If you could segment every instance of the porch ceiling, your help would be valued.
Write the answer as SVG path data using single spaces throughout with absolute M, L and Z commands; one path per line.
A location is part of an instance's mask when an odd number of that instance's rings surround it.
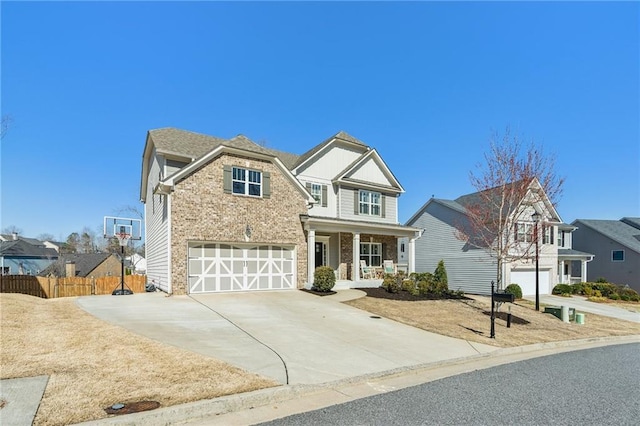
M 418 237 L 422 234 L 422 229 L 414 227 L 392 224 L 358 221 L 330 218 L 314 217 L 306 215 L 301 215 L 301 222 L 304 224 L 305 230 L 314 230 L 317 232 L 342 232 L 368 234 L 385 235 L 412 238 Z

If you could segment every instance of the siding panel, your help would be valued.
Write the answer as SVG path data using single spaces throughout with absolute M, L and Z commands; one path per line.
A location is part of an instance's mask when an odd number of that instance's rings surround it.
M 415 256 L 417 272 L 429 272 L 433 273 L 439 261 L 443 259 L 447 272 L 450 290 L 460 290 L 470 294 L 490 294 L 491 281 L 496 279 L 497 274 L 495 261 L 484 250 L 465 247 L 465 243 L 455 237 L 455 223 L 459 220 L 463 220 L 463 216 L 436 203 L 432 203 L 427 208 L 424 213 L 408 225 L 426 229 L 422 237 L 416 241 L 416 251 Z
M 154 150 L 151 160 L 151 164 L 149 168 L 149 176 L 146 190 L 147 194 L 145 206 L 145 224 L 146 246 L 147 270 L 147 278 L 149 282 L 154 282 L 162 291 L 170 292 L 168 268 L 169 268 L 168 243 L 168 236 L 169 230 L 167 212 L 167 196 L 157 195 L 153 195 L 153 189 L 157 184 L 159 180 L 159 173 L 164 162 L 162 158 Z

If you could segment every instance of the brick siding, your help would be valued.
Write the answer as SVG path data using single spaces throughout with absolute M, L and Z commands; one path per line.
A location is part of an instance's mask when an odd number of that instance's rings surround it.
M 307 272 L 307 249 L 305 236 L 300 219 L 300 214 L 307 214 L 306 199 L 285 175 L 271 162 L 229 155 L 221 155 L 176 185 L 171 199 L 171 276 L 173 293 L 177 295 L 186 294 L 188 290 L 187 275 L 188 245 L 189 241 L 200 241 L 289 245 L 296 247 L 297 261 L 297 287 L 300 288 L 306 282 Z M 271 196 L 267 199 L 229 194 L 223 191 L 223 165 L 231 165 L 270 173 Z M 252 228 L 251 238 L 247 241 L 245 231 L 247 224 Z

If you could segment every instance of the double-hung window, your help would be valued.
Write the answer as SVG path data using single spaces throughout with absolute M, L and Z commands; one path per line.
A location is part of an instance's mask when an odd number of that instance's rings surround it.
M 262 194 L 262 173 L 258 171 L 236 167 L 232 167 L 232 192 L 235 194 L 247 195 L 260 197 Z
M 360 243 L 360 260 L 366 261 L 367 266 L 372 266 L 377 267 L 382 265 L 382 243 Z
M 517 223 L 516 228 L 515 237 L 517 242 L 533 242 L 533 232 L 534 228 L 533 224 L 527 223 Z
M 552 225 L 548 225 L 544 227 L 543 245 L 544 244 L 553 244 L 554 240 L 554 228 Z
M 379 192 L 375 192 L 363 190 L 359 190 L 359 214 L 366 215 L 377 216 L 381 216 L 381 195 Z
M 318 184 L 312 183 L 310 185 L 310 190 L 311 194 L 316 201 L 321 205 L 323 205 L 322 194 L 322 185 Z

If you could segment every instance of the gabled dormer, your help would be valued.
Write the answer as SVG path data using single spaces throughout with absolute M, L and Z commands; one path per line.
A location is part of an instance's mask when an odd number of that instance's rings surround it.
M 377 151 L 359 140 L 341 131 L 301 156 L 292 171 L 318 202 L 309 213 L 314 216 L 388 223 L 397 223 L 397 198 L 404 190 Z

